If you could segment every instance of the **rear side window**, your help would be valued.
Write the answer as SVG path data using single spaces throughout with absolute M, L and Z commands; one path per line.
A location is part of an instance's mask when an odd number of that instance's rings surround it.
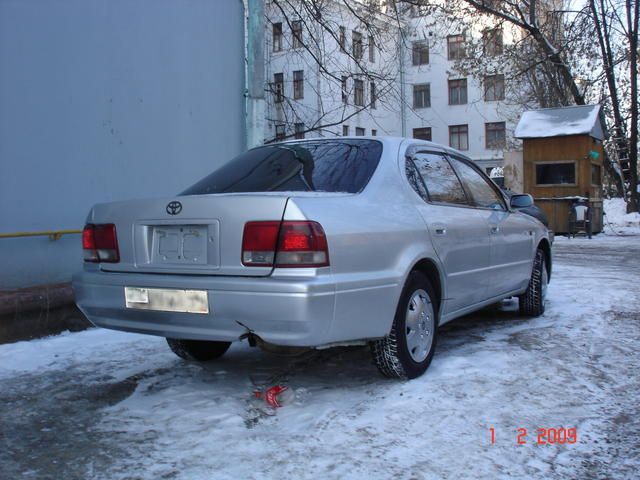
M 181 195 L 282 191 L 305 191 L 359 193 L 365 188 L 377 166 L 382 152 L 382 144 L 374 140 L 339 139 L 341 140 L 309 141 L 287 144 L 280 144 L 256 148 L 240 155 L 184 191 Z
M 471 197 L 474 205 L 483 208 L 488 208 L 501 210 L 505 210 L 505 206 L 502 198 L 483 176 L 477 171 L 469 165 L 452 157 L 451 161 L 454 166 Z
M 442 155 L 434 153 L 418 153 L 413 156 L 412 160 L 421 178 L 428 193 L 429 200 L 433 202 L 454 204 L 469 205 L 464 191 L 459 179 L 446 158 Z M 413 185 L 411 177 L 409 177 L 410 182 L 414 188 L 417 188 Z M 417 189 L 417 193 L 422 196 L 422 192 Z

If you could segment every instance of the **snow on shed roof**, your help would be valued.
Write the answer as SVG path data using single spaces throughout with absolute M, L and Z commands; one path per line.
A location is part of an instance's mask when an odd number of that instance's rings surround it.
M 599 119 L 600 105 L 584 105 L 567 107 L 533 110 L 524 112 L 516 128 L 514 136 L 518 138 L 540 138 L 588 134 L 596 139 L 604 140 L 604 133 Z

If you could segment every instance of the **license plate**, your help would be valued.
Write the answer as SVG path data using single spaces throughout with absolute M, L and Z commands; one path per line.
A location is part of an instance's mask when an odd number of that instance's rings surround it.
M 209 314 L 208 296 L 208 292 L 199 290 L 161 289 L 153 288 L 124 287 L 126 308 L 146 310 L 176 312 L 204 314 Z

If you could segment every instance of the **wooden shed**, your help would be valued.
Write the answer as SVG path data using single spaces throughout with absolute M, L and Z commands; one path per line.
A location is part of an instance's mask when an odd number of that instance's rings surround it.
M 569 217 L 572 205 L 577 199 L 586 198 L 590 205 L 592 220 L 592 229 L 594 233 L 601 232 L 603 221 L 602 196 L 603 144 L 604 132 L 600 119 L 600 105 L 587 105 L 537 110 L 524 112 L 515 131 L 515 137 L 523 139 L 523 182 L 524 192 L 531 194 L 539 206 L 549 216 L 550 228 L 558 233 L 569 233 Z

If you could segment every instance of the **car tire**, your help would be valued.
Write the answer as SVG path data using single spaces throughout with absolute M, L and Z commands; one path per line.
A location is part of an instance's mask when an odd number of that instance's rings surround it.
M 433 288 L 425 274 L 414 270 L 409 276 L 402 291 L 391 330 L 386 337 L 374 341 L 370 344 L 374 362 L 382 374 L 391 378 L 411 379 L 422 375 L 430 365 L 434 354 L 437 340 L 438 306 Z
M 186 360 L 195 361 L 209 361 L 221 357 L 229 348 L 232 342 L 207 341 L 178 339 L 166 338 L 167 342 L 171 350 L 179 357 Z
M 542 315 L 545 310 L 545 303 L 548 280 L 548 275 L 545 263 L 545 256 L 542 250 L 538 249 L 535 256 L 531 278 L 529 284 L 525 293 L 519 296 L 519 310 L 521 315 L 534 317 Z

